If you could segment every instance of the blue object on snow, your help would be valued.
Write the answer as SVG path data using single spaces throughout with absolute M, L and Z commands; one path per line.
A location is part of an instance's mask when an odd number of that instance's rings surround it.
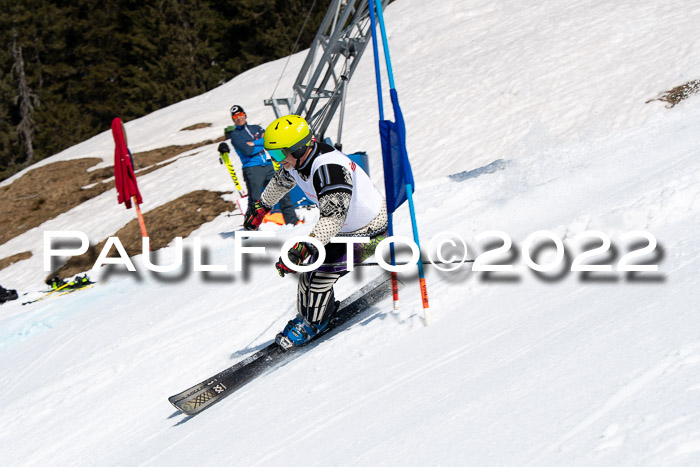
M 321 333 L 326 330 L 331 320 L 329 320 L 316 324 L 309 323 L 304 317 L 299 314 L 292 320 L 290 320 L 282 332 L 276 336 L 276 340 L 279 345 L 286 349 L 295 346 L 297 347 L 305 344 Z

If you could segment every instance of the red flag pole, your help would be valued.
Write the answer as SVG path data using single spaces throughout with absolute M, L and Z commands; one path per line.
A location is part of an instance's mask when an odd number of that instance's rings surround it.
M 142 235 L 142 237 L 148 237 L 148 235 L 144 219 L 138 203 L 136 199 L 136 196 L 133 196 L 133 199 L 137 215 L 140 228 Z M 150 250 L 150 243 L 149 245 L 149 252 Z
M 125 128 L 123 123 L 120 118 L 115 118 L 112 123 L 112 130 L 115 142 L 115 161 L 114 165 L 115 173 L 115 184 L 118 196 L 118 203 L 124 203 L 128 210 L 131 206 L 131 200 L 134 204 L 142 236 L 143 237 L 148 237 L 144 219 L 139 205 L 143 201 L 137 186 L 131 154 L 127 146 L 127 140 Z

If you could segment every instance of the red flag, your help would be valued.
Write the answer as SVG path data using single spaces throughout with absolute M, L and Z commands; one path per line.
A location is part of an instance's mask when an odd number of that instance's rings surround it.
M 138 188 L 135 175 L 131 156 L 127 148 L 124 132 L 123 124 L 120 118 L 115 118 L 112 123 L 111 127 L 115 143 L 115 156 L 114 161 L 115 183 L 118 194 L 118 203 L 124 203 L 127 209 L 131 208 L 131 200 L 135 195 L 137 204 L 142 204 L 142 198 Z

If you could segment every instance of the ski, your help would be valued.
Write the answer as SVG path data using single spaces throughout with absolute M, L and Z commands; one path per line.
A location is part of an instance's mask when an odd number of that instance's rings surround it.
M 195 415 L 239 389 L 259 376 L 272 370 L 281 364 L 290 360 L 308 348 L 324 340 L 337 332 L 338 328 L 373 305 L 391 294 L 391 280 L 384 278 L 380 278 L 368 284 L 359 291 L 342 301 L 329 326 L 325 332 L 319 335 L 306 346 L 290 348 L 286 351 L 275 342 L 269 345 L 219 373 L 169 398 L 170 403 L 180 411 L 187 415 Z
M 90 288 L 96 284 L 96 282 L 88 282 L 78 288 L 67 288 L 73 283 L 66 283 L 62 286 L 52 290 L 48 291 L 42 291 L 45 295 L 37 299 L 28 301 L 22 303 L 22 305 L 26 305 L 38 302 L 47 298 L 56 297 L 62 296 L 70 293 L 85 289 Z M 59 291 L 62 292 L 56 295 L 52 295 Z
M 82 287 L 67 290 L 64 292 L 58 295 L 59 296 L 67 295 L 68 294 L 82 290 L 88 289 L 93 287 L 96 283 L 89 283 L 88 285 L 80 286 Z

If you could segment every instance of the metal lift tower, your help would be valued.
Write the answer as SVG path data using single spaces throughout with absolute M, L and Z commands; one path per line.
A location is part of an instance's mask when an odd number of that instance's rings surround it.
M 292 97 L 266 99 L 264 103 L 273 107 L 276 117 L 291 114 L 301 115 L 309 122 L 318 137 L 323 141 L 327 129 L 339 106 L 341 105 L 336 146 L 340 147 L 341 141 L 345 95 L 347 86 L 371 37 L 368 0 L 333 0 L 317 32 L 301 69 L 293 86 L 293 93 Z M 390 0 L 381 0 L 385 7 Z

